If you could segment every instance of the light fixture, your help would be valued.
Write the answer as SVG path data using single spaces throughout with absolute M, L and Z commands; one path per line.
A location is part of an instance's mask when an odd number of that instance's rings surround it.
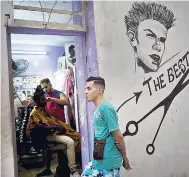
M 11 51 L 12 54 L 18 54 L 31 55 L 47 55 L 47 52 L 43 51 L 19 51 L 15 50 L 17 51 Z

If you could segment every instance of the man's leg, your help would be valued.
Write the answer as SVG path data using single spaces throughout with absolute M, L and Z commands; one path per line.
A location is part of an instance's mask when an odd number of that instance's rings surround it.
M 56 169 L 56 172 L 54 177 L 61 177 L 63 175 L 65 177 L 70 177 L 70 172 L 71 172 L 69 167 L 68 164 L 68 159 L 65 153 L 66 152 L 60 151 L 59 150 L 58 157 L 58 165 Z
M 50 171 L 51 171 L 50 166 L 52 158 L 52 150 L 51 152 L 50 150 L 46 152 L 45 158 L 46 168 Z
M 45 169 L 41 172 L 36 175 L 36 177 L 45 176 L 51 175 L 52 173 L 50 167 L 51 162 L 52 158 L 52 151 L 46 151 L 45 154 L 45 160 L 44 158 L 45 161 L 46 169 Z
M 71 172 L 75 172 L 76 170 L 75 154 L 75 144 L 73 140 L 73 139 L 70 138 L 70 137 L 62 135 L 58 135 L 56 136 L 48 136 L 47 139 L 49 142 L 56 142 L 65 144 L 67 147 L 67 154 L 68 158 L 69 166 L 71 170 Z

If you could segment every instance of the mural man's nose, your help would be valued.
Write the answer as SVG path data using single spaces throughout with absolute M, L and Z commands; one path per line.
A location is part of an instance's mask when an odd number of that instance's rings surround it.
M 156 41 L 152 47 L 152 49 L 157 51 L 160 52 L 161 52 L 161 47 L 160 42 L 156 40 Z

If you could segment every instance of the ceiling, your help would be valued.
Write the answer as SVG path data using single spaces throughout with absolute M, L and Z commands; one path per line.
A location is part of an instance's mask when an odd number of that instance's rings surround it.
M 72 36 L 65 36 L 45 35 L 41 35 L 21 34 L 11 34 L 11 43 L 14 44 L 20 44 L 39 45 L 59 46 L 64 46 L 64 44 L 74 42 L 74 37 Z M 50 8 L 51 10 L 52 6 L 55 9 L 68 10 L 72 11 L 72 1 L 70 0 L 48 1 L 44 0 L 38 1 L 39 0 L 34 1 L 28 0 L 17 0 L 13 1 L 14 5 L 19 5 L 28 6 L 39 7 Z M 38 20 L 36 21 L 44 20 L 43 17 L 44 17 L 46 22 L 49 17 L 49 13 L 32 12 L 28 11 L 16 10 L 14 12 L 14 18 L 19 19 L 32 20 Z M 56 22 L 63 23 L 67 22 L 70 17 L 69 15 L 59 15 L 51 13 L 50 23 L 53 19 Z M 68 23 L 72 23 L 71 21 Z
M 74 37 L 72 36 L 63 36 L 47 35 L 39 35 L 23 34 L 11 34 L 11 44 L 22 44 L 37 45 L 41 45 L 58 46 L 64 46 L 64 44 L 72 42 L 74 42 Z

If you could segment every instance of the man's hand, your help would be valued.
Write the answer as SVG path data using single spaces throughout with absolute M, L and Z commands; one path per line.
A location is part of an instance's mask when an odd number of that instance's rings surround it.
M 52 101 L 61 105 L 68 105 L 69 103 L 68 99 L 62 92 L 60 95 L 60 99 L 51 97 L 46 97 L 47 102 L 48 101 Z
M 52 101 L 52 98 L 50 97 L 46 97 L 47 102 L 48 101 Z
M 124 148 L 124 145 L 118 142 L 115 142 L 116 147 L 120 150 Z
M 127 157 L 125 159 L 124 157 L 123 163 L 123 167 L 127 170 L 131 170 L 132 169 L 129 163 L 129 161 Z

